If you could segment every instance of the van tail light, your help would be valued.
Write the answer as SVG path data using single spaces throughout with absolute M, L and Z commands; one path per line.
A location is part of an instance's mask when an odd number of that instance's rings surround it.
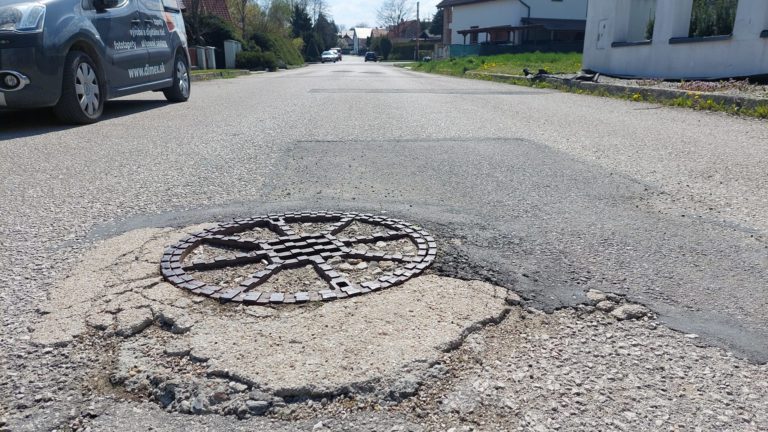
M 169 32 L 175 31 L 176 26 L 173 17 L 170 13 L 166 12 L 164 14 L 167 27 Z

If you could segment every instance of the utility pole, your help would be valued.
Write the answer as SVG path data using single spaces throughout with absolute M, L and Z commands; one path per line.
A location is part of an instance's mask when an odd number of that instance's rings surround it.
M 416 42 L 415 55 L 415 61 L 419 61 L 419 46 L 421 30 L 420 17 L 419 12 L 420 2 L 417 2 L 417 27 L 418 25 L 417 32 Z

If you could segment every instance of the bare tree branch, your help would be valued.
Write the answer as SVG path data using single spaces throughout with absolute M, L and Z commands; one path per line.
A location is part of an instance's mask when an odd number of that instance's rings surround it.
M 387 28 L 395 27 L 402 21 L 410 19 L 413 13 L 413 4 L 411 0 L 385 0 L 383 2 L 377 11 L 377 17 L 379 24 Z

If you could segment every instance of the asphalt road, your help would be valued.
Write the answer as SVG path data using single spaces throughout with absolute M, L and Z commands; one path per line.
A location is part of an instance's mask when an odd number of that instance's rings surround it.
M 167 105 L 160 94 L 145 94 L 109 102 L 103 122 L 87 127 L 62 127 L 45 111 L 0 114 L 0 270 L 3 329 L 0 362 L 8 365 L 0 390 L 12 399 L 26 378 L 8 372 L 26 360 L 18 355 L 49 285 L 62 277 L 84 248 L 98 240 L 139 227 L 180 225 L 281 211 L 322 209 L 382 212 L 423 225 L 436 235 L 441 249 L 434 271 L 444 275 L 486 280 L 517 291 L 534 306 L 549 310 L 582 302 L 589 287 L 619 293 L 650 307 L 672 328 L 700 335 L 703 342 L 727 348 L 756 362 L 768 362 L 768 171 L 768 129 L 763 121 L 521 87 L 421 74 L 348 56 L 342 62 L 235 79 L 194 83 L 192 99 L 186 104 Z

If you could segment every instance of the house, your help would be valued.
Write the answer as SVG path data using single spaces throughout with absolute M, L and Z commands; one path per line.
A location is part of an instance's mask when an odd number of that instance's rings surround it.
M 421 32 L 419 36 L 419 40 L 423 41 L 427 41 L 435 43 L 437 43 L 441 42 L 441 35 L 439 34 L 433 34 L 428 31 L 430 30 L 425 30 Z
M 367 39 L 371 36 L 373 28 L 356 27 L 352 29 L 353 35 L 352 52 L 356 54 L 363 50 L 367 49 Z
M 353 46 L 354 40 L 354 32 L 350 30 L 342 33 L 339 35 L 340 43 L 342 49 L 345 53 L 349 53 Z
M 520 45 L 531 42 L 562 42 L 583 40 L 587 14 L 587 0 L 444 0 L 436 6 L 443 11 L 443 44 L 448 45 L 467 45 L 490 44 Z
M 215 15 L 221 18 L 225 21 L 230 23 L 234 23 L 229 11 L 226 0 L 200 0 L 201 5 L 201 9 L 204 14 L 208 14 Z
M 414 20 L 402 21 L 397 25 L 390 27 L 388 31 L 388 38 L 395 42 L 403 42 L 413 40 L 420 37 L 421 31 L 421 24 L 418 20 Z
M 199 2 L 200 14 L 206 14 L 215 15 L 232 24 L 235 24 L 232 18 L 227 5 L 226 0 L 200 0 Z M 178 2 L 181 12 L 187 12 L 187 3 L 194 4 L 191 0 L 179 0 Z
M 356 54 L 367 49 L 367 39 L 370 38 L 384 37 L 387 36 L 387 30 L 383 29 L 375 28 L 368 28 L 356 27 L 352 29 L 353 35 L 352 52 Z
M 704 15 L 700 8 L 714 7 L 712 3 L 689 0 L 590 0 L 584 50 L 583 67 L 587 69 L 615 76 L 672 79 L 712 79 L 761 75 L 768 75 L 768 0 L 732 0 L 728 21 L 707 31 L 696 19 Z
M 386 37 L 388 34 L 388 30 L 380 28 L 373 28 L 371 32 L 371 37 L 373 38 L 377 38 Z

